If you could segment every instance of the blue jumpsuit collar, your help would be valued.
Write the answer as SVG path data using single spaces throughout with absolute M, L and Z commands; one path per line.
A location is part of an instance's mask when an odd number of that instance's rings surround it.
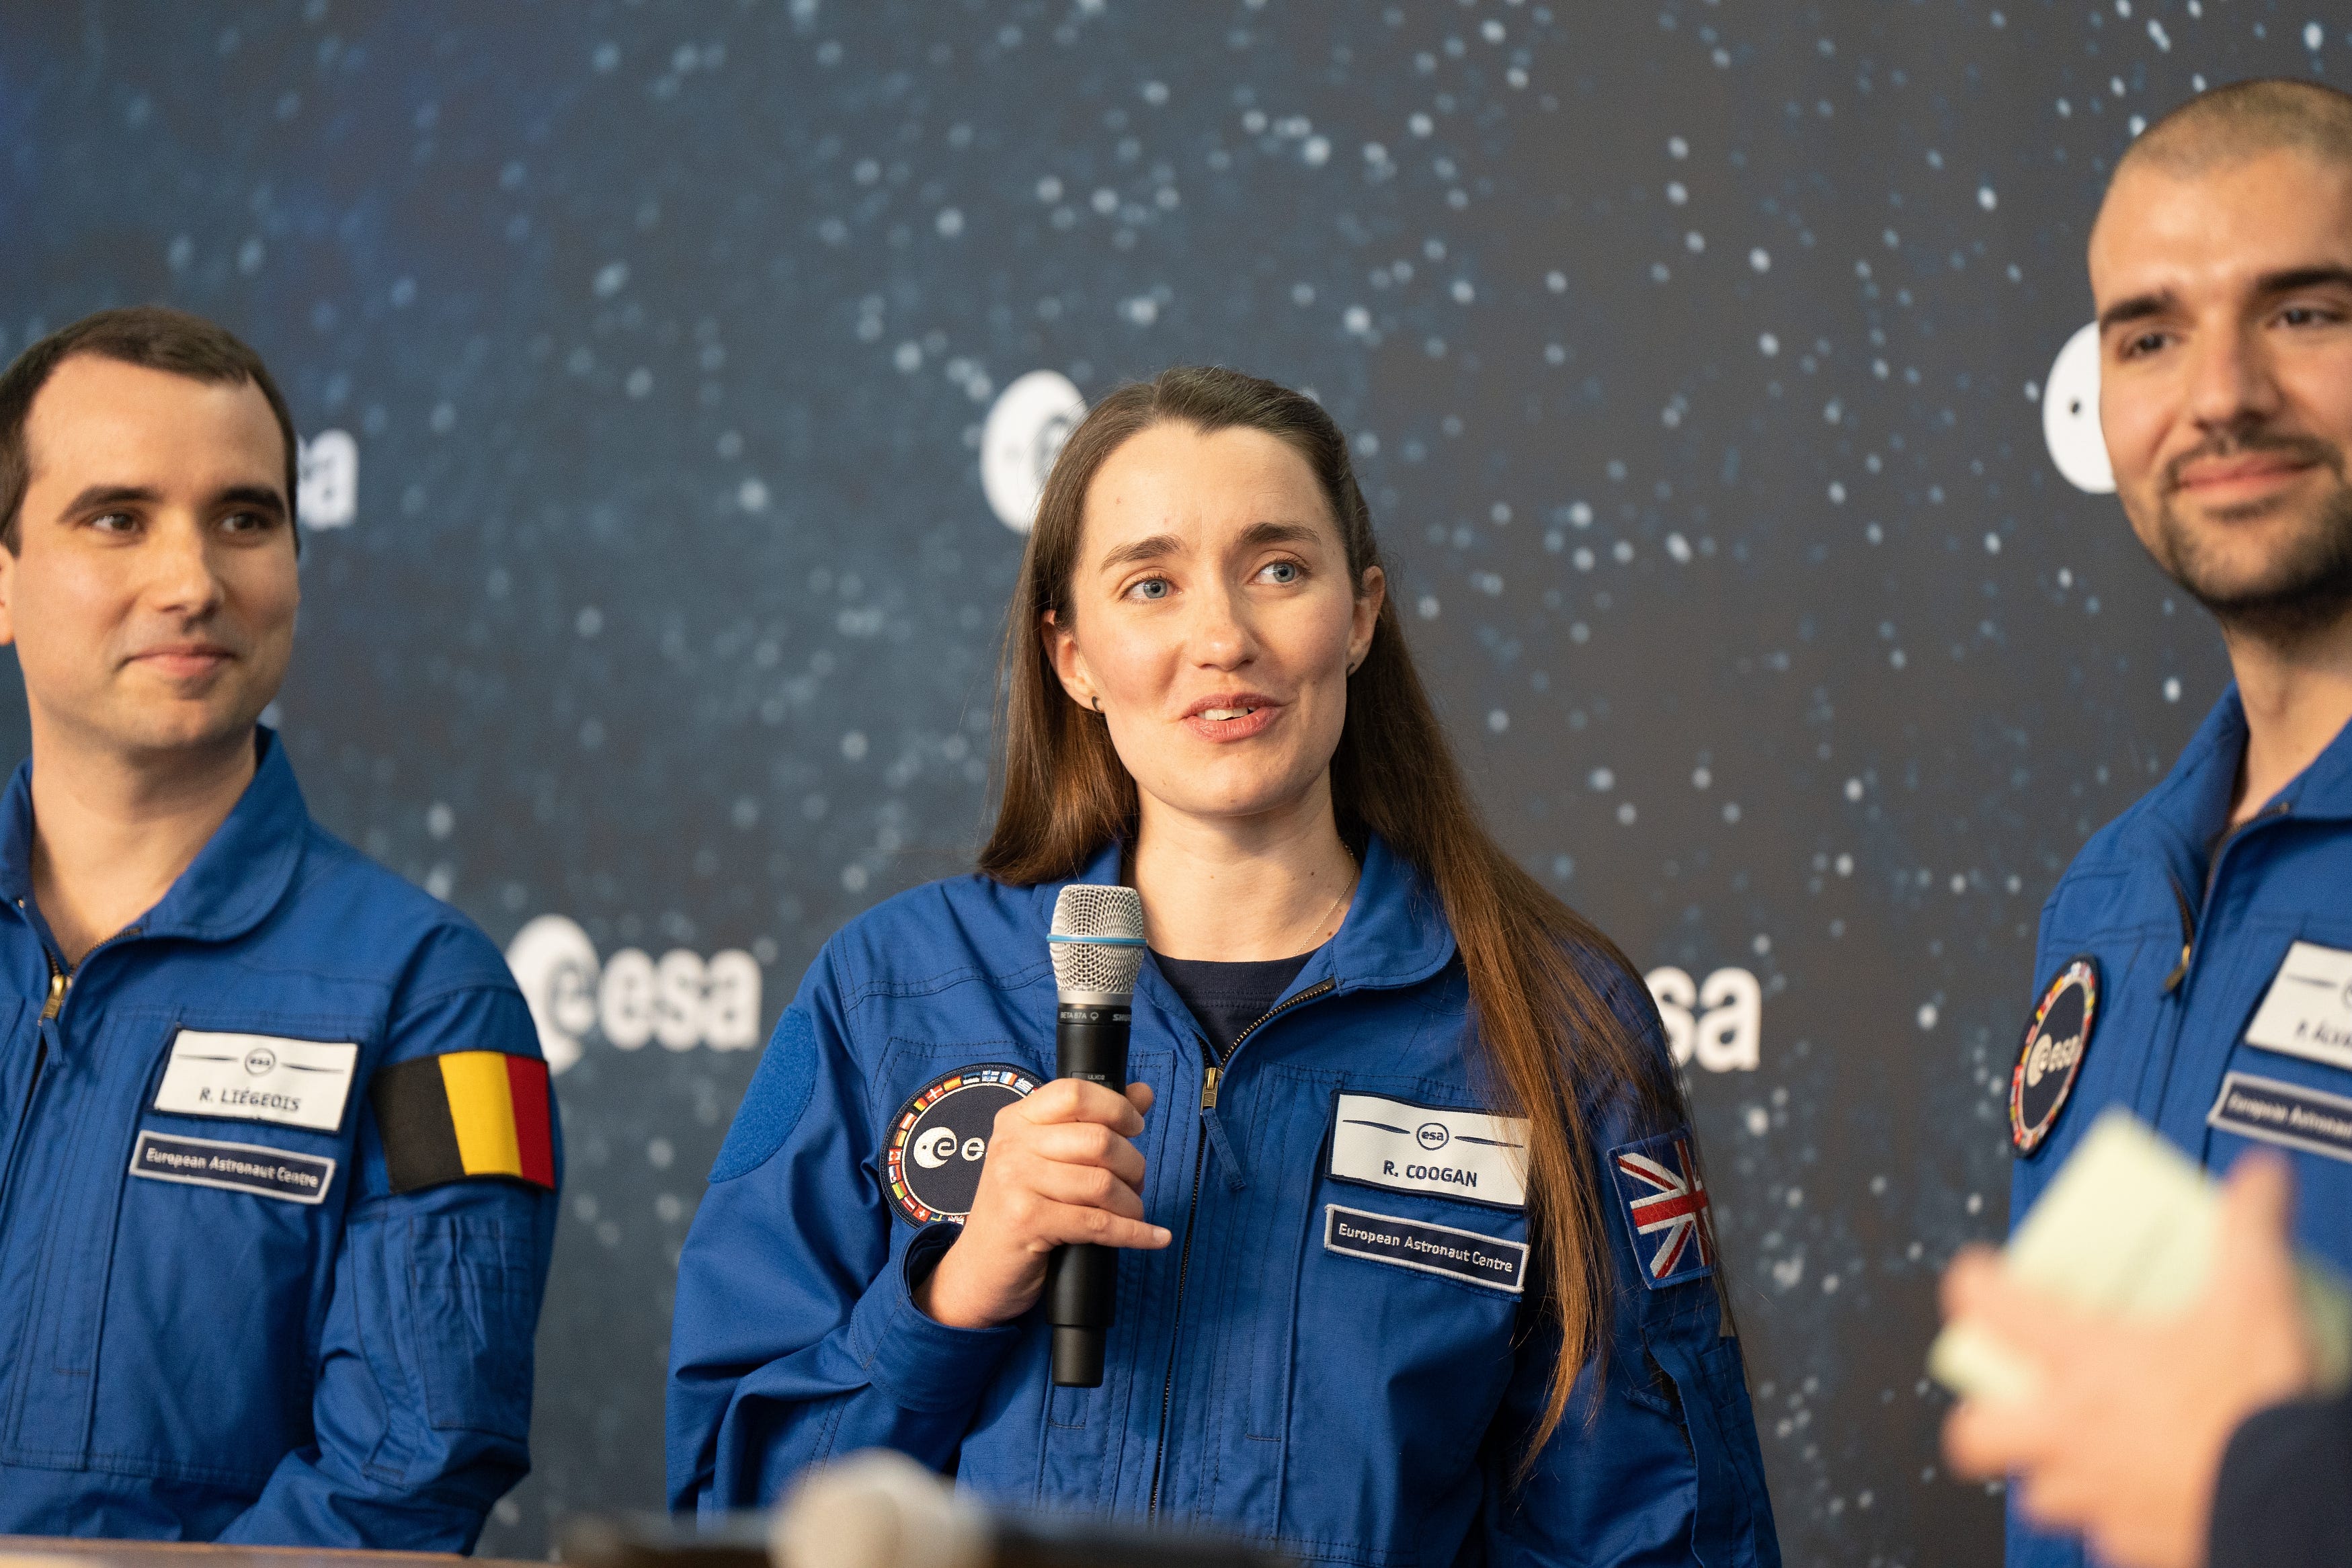
M 298 867 L 310 819 L 291 768 L 274 731 L 257 726 L 257 772 L 232 811 L 166 894 L 139 924 L 142 934 L 214 941 L 232 940 L 250 931 L 279 903 Z M 0 802 L 0 894 L 30 906 L 33 817 L 30 792 L 32 759 L 28 757 L 16 770 Z
M 2208 844 L 2225 824 L 2248 735 L 2245 717 L 2237 685 L 2233 681 L 2210 710 L 2163 781 L 2147 796 L 2144 808 L 2148 821 L 2201 862 Z
M 2224 826 L 2248 737 L 2248 727 L 2239 687 L 2233 680 L 2212 708 L 2167 778 L 2145 799 L 2147 815 L 2202 856 L 2204 847 Z M 2299 820 L 2352 817 L 2352 726 L 2347 726 L 2312 762 L 2264 805 L 2283 804 Z
M 1336 991 L 1402 988 L 1423 981 L 1452 959 L 1456 946 L 1434 888 L 1376 834 L 1368 838 L 1360 880 L 1350 908 L 1338 934 L 1316 953 L 1294 981 L 1286 997 L 1331 979 Z M 1040 884 L 1037 890 L 1040 925 L 1049 925 L 1059 889 L 1070 883 L 1116 883 L 1119 879 L 1124 844 L 1116 839 L 1100 849 L 1083 871 L 1066 882 Z

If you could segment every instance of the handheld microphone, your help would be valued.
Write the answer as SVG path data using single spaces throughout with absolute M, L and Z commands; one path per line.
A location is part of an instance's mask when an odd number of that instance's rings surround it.
M 1058 894 L 1048 940 L 1057 990 L 1056 1076 L 1087 1079 L 1122 1092 L 1126 1087 L 1132 995 L 1145 949 L 1140 896 L 1131 887 L 1073 883 Z M 1096 1387 L 1102 1384 L 1107 1332 L 1113 1321 L 1117 1257 L 1115 1249 L 1094 1243 L 1059 1248 L 1048 1260 L 1045 1296 L 1052 1332 L 1051 1382 L 1058 1386 Z
M 1090 1521 L 999 1516 L 905 1455 L 873 1448 L 807 1474 L 773 1520 L 769 1555 L 774 1568 L 1287 1568 L 1292 1561 L 1277 1552 L 1213 1535 L 1111 1525 Z

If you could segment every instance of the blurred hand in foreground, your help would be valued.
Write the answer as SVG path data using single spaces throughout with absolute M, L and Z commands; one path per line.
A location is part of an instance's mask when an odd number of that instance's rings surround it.
M 2078 1531 L 2117 1568 L 2202 1568 L 2216 1478 L 2231 1434 L 2248 1415 L 2311 1390 L 2315 1362 L 2299 1295 L 2297 1265 L 2291 1238 L 2292 1178 L 2284 1158 L 2259 1152 L 2241 1159 L 2226 1183 L 2212 1277 L 2199 1299 L 2180 1316 L 2155 1322 L 2086 1312 L 2009 1277 L 1997 1253 L 1982 1246 L 1965 1249 L 1945 1275 L 1941 1296 L 1946 1319 L 1976 1322 L 2032 1363 L 2040 1379 L 2034 1395 L 2013 1400 L 1967 1399 L 1948 1417 L 1943 1438 L 1951 1468 L 1967 1478 L 2010 1477 L 2019 1508 L 2042 1527 Z

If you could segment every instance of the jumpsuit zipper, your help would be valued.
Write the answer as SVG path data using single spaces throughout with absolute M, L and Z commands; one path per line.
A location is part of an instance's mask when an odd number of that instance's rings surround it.
M 2177 880 L 2168 874 L 2168 883 L 2176 900 L 2182 936 L 2182 945 L 2178 961 L 2162 984 L 2162 993 L 2169 995 L 2183 984 L 2192 962 L 2197 931 L 2203 915 L 2209 912 L 2223 859 L 2231 849 L 2252 830 L 2263 822 L 2286 816 L 2292 809 L 2292 802 L 2280 800 L 2225 835 L 2214 852 L 2200 909 L 2194 913 Z
M 1235 1038 L 1221 1061 L 1204 1038 L 1201 1040 L 1205 1058 L 1202 1091 L 1202 1134 L 1197 1141 L 1184 1240 L 1180 1258 L 1168 1367 L 1163 1385 L 1159 1448 L 1155 1458 L 1146 1517 L 1156 1517 L 1166 1454 L 1170 1442 L 1169 1424 L 1176 1371 L 1177 1343 L 1181 1335 L 1182 1308 L 1207 1145 L 1205 1123 L 1207 1113 L 1215 1108 L 1222 1080 L 1242 1044 L 1273 1018 L 1300 1004 L 1336 990 L 1338 980 L 1328 978 L 1278 1004 L 1244 1028 Z
M 0 1214 L 5 1214 L 5 1200 L 13 1185 L 13 1176 L 47 1058 L 49 1029 L 60 1013 L 70 978 L 44 944 L 43 954 L 49 973 L 47 997 L 37 1027 L 36 1057 L 18 1114 L 5 1170 L 0 1172 Z
M 49 975 L 47 997 L 38 1019 L 36 1058 L 16 1123 L 5 1169 L 0 1169 L 0 1221 L 5 1221 L 14 1190 L 13 1179 L 46 1066 L 51 1032 L 56 1030 L 77 973 L 99 952 L 112 945 L 141 936 L 143 927 L 132 925 L 86 951 L 80 964 L 68 970 L 62 966 L 45 940 L 41 946 Z

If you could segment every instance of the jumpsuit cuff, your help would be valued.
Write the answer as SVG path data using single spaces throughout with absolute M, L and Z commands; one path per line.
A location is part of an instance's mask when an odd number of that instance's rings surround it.
M 872 1385 L 904 1410 L 949 1413 L 973 1407 L 1021 1332 L 1011 1324 L 978 1329 L 949 1327 L 937 1322 L 917 1307 L 912 1294 L 961 1230 L 950 1222 L 936 1222 L 919 1232 L 907 1247 L 899 1266 L 887 1271 L 887 1290 L 875 1292 L 865 1305 L 884 1309 L 877 1313 L 859 1312 L 872 1326 L 862 1324 L 866 1365 Z

